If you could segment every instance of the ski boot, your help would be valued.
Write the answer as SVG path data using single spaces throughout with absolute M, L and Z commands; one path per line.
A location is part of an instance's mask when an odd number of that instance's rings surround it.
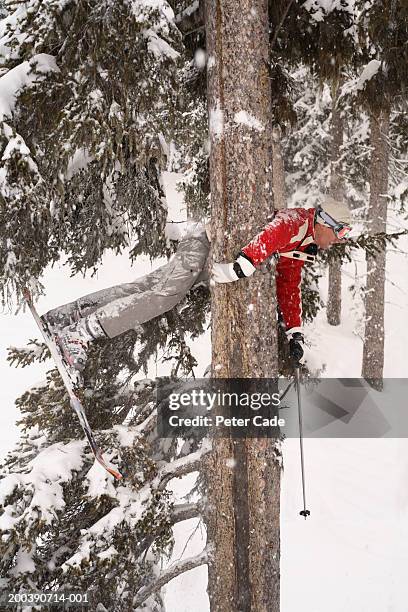
M 81 373 L 85 370 L 88 355 L 87 354 L 89 343 L 100 337 L 107 337 L 96 316 L 92 314 L 60 330 L 54 331 L 57 344 L 68 367 Z
M 68 367 L 81 372 L 85 369 L 87 358 L 87 352 L 89 341 L 83 334 L 81 330 L 79 330 L 77 325 L 73 324 L 73 325 L 63 329 L 55 334 L 57 344 Z
M 60 329 L 67 327 L 77 322 L 82 318 L 87 316 L 91 308 L 95 309 L 95 304 L 85 302 L 80 304 L 79 300 L 72 303 L 55 308 L 49 311 L 40 317 L 42 321 L 47 327 L 49 330 Z

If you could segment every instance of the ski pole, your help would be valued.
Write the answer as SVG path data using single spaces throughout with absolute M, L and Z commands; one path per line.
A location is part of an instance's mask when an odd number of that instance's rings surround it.
M 301 464 L 302 489 L 303 493 L 303 510 L 300 511 L 300 515 L 304 516 L 305 519 L 310 515 L 310 511 L 306 509 L 306 497 L 305 476 L 304 463 L 303 440 L 303 432 L 302 409 L 301 405 L 300 382 L 300 365 L 298 361 L 294 367 L 295 373 L 295 377 L 297 392 L 298 409 L 299 429 L 300 450 Z

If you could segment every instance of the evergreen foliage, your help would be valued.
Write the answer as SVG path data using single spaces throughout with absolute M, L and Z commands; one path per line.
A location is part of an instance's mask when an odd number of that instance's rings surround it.
M 408 7 L 406 3 L 396 0 L 371 0 L 367 2 L 360 0 L 356 0 L 355 4 L 358 15 L 358 29 L 360 49 L 363 60 L 368 66 L 375 67 L 375 71 L 371 78 L 366 80 L 360 96 L 373 113 L 377 114 L 382 109 L 397 105 L 406 97 L 406 90 L 408 82 L 408 51 L 407 47 L 408 33 Z
M 166 348 L 174 364 L 175 373 L 189 373 L 196 363 L 186 343 L 186 334 L 198 335 L 204 331 L 208 301 L 208 289 L 198 286 L 176 309 L 108 342 L 100 341 L 93 346 L 85 374 L 85 386 L 82 396 L 90 424 L 106 457 L 117 465 L 126 480 L 116 484 L 96 466 L 91 467 L 93 460 L 56 369 L 48 372 L 46 381 L 29 390 L 16 401 L 22 415 L 20 425 L 23 431 L 20 443 L 8 456 L 1 468 L 3 476 L 0 481 L 1 537 L 0 551 L 2 575 L 12 589 L 68 590 L 73 586 L 89 593 L 94 610 L 99 603 L 112 610 L 132 609 L 133 602 L 142 587 L 154 581 L 163 555 L 171 551 L 172 526 L 177 519 L 171 494 L 165 487 L 173 470 L 177 476 L 177 460 L 197 446 L 186 445 L 179 449 L 174 441 L 158 439 L 155 427 L 156 419 L 155 382 L 138 379 L 137 374 L 159 347 Z M 10 350 L 9 361 L 24 366 L 45 358 L 46 348 L 34 340 L 28 348 Z M 185 473 L 199 469 L 194 455 L 190 455 L 183 467 Z M 153 610 L 162 610 L 160 598 L 156 595 L 147 600 Z M 139 348 L 135 358 L 135 345 Z
M 7 71 L 1 82 L 13 103 L 2 105 L 0 140 L 3 162 L 0 177 L 0 208 L 2 223 L 0 250 L 0 276 L 3 299 L 22 284 L 37 279 L 48 264 L 58 260 L 61 252 L 67 253 L 72 272 L 83 271 L 97 266 L 104 251 L 109 248 L 119 251 L 132 239 L 138 243 L 132 254 L 147 253 L 152 257 L 169 252 L 163 232 L 166 215 L 157 178 L 157 162 L 162 155 L 159 139 L 170 140 L 175 124 L 181 48 L 180 34 L 174 24 L 172 11 L 164 0 L 153 3 L 143 2 L 48 1 L 32 0 L 28 2 L 8 2 L 10 16 L 3 23 L 1 69 Z M 149 231 L 153 225 L 158 231 Z
M 159 174 L 170 144 L 186 129 L 179 124 L 185 103 L 194 123 L 195 110 L 183 92 L 183 48 L 170 6 L 163 0 L 141 2 L 41 1 L 8 2 L 9 17 L 0 23 L 0 73 L 2 92 L 0 99 L 0 144 L 3 161 L 0 171 L 0 276 L 3 302 L 17 298 L 22 283 L 39 292 L 41 272 L 64 253 L 72 273 L 96 269 L 105 250 L 111 248 L 118 252 L 129 245 L 131 259 L 144 252 L 153 257 L 170 253 L 173 248 L 164 235 L 167 212 Z M 101 604 L 110 610 L 132 609 L 142 587 L 156 581 L 159 561 L 172 549 L 172 525 L 179 519 L 166 483 L 174 476 L 198 469 L 193 457 L 176 462 L 192 448 L 156 438 L 155 382 L 141 379 L 149 361 L 161 349 L 172 362 L 174 374 L 191 375 L 196 364 L 186 339 L 204 333 L 209 302 L 208 289 L 199 285 L 174 310 L 114 339 L 93 344 L 84 377 L 82 396 L 89 422 L 106 457 L 115 463 L 126 478 L 118 484 L 96 468 L 57 371 L 52 368 L 43 382 L 30 389 L 16 401 L 21 413 L 22 439 L 2 464 L 0 482 L 1 540 L 0 551 L 3 586 L 41 590 L 77 588 L 90 594 L 92 610 Z M 35 339 L 26 347 L 9 349 L 9 361 L 22 367 L 48 359 L 48 349 Z M 149 610 L 162 610 L 161 597 L 154 592 L 143 597 Z

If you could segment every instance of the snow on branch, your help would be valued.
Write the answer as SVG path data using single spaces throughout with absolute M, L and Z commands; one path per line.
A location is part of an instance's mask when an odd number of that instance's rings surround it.
M 264 127 L 260 121 L 255 117 L 246 111 L 242 110 L 234 114 L 234 121 L 236 124 L 243 125 L 251 129 L 261 132 L 264 130 Z
M 381 63 L 378 59 L 374 59 L 368 62 L 361 72 L 360 76 L 353 79 L 347 81 L 343 86 L 340 93 L 340 98 L 348 95 L 356 95 L 360 91 L 364 90 L 367 82 L 369 81 L 377 74 L 381 67 Z
M 174 507 L 170 519 L 171 526 L 186 520 L 200 516 L 200 506 L 196 503 L 187 503 L 185 504 L 179 504 Z M 134 549 L 134 556 L 137 558 L 149 549 L 149 548 L 154 542 L 157 537 L 157 534 L 153 533 L 151 534 L 147 534 L 143 539 L 139 539 Z
M 23 367 L 30 365 L 36 361 L 41 362 L 39 363 L 46 361 L 49 357 L 49 351 L 44 342 L 40 342 L 35 339 L 29 341 L 25 347 L 8 347 L 8 352 L 7 361 L 12 365 L 16 364 L 16 367 Z
M 181 574 L 207 563 L 210 551 L 210 547 L 208 545 L 201 553 L 195 556 L 179 561 L 160 574 L 158 578 L 142 588 L 134 599 L 133 604 L 136 609 L 149 597 L 160 590 L 163 586 Z
M 195 471 L 199 470 L 203 456 L 211 450 L 211 441 L 207 439 L 203 441 L 199 450 L 186 456 L 167 464 L 160 470 L 156 480 L 159 480 L 158 490 L 164 489 L 168 482 L 174 478 L 178 478 Z
M 114 529 L 121 524 L 126 524 L 129 530 L 134 530 L 145 515 L 154 495 L 158 492 L 163 491 L 170 480 L 181 477 L 191 472 L 199 470 L 202 458 L 211 448 L 210 440 L 204 440 L 200 449 L 197 451 L 161 467 L 152 481 L 146 483 L 141 489 L 134 491 L 124 485 L 120 485 L 114 488 L 110 483 L 109 488 L 108 495 L 116 501 L 115 507 L 92 525 L 83 536 L 76 553 L 67 560 L 61 568 L 65 571 L 71 567 L 79 567 L 83 561 L 90 558 L 92 548 L 102 539 L 108 541 Z M 88 476 L 90 497 L 94 496 L 96 491 L 103 487 L 102 478 L 107 482 L 109 477 L 95 466 L 94 470 Z M 185 516 L 187 516 L 187 509 L 185 508 Z M 193 512 L 191 507 L 188 512 Z M 95 481 L 97 475 L 99 479 Z
M 171 518 L 172 525 L 173 524 L 194 518 L 200 515 L 201 511 L 200 503 L 186 503 L 184 504 L 179 504 L 173 507 Z
M 30 61 L 26 61 L 13 68 L 0 78 L 0 121 L 3 121 L 6 116 L 11 116 L 18 95 L 21 90 L 41 78 L 48 72 L 59 71 L 54 57 L 45 53 L 41 53 L 33 57 Z
M 85 442 L 75 440 L 66 444 L 58 442 L 48 446 L 42 446 L 47 443 L 45 435 L 36 438 L 33 432 L 32 444 L 40 450 L 32 460 L 28 463 L 26 472 L 6 474 L 0 482 L 0 505 L 3 511 L 0 520 L 0 530 L 6 531 L 15 528 L 17 524 L 23 521 L 30 527 L 35 521 L 40 521 L 46 524 L 53 524 L 57 511 L 64 509 L 65 503 L 63 485 L 71 480 L 72 472 L 81 470 L 85 461 L 84 454 Z M 18 516 L 14 516 L 14 508 L 13 504 L 8 505 L 9 499 L 17 488 L 23 490 L 27 498 L 26 507 Z
M 317 22 L 321 22 L 331 13 L 336 10 L 347 12 L 352 14 L 354 10 L 354 0 L 307 0 L 302 6 L 309 12 L 312 19 Z
M 185 17 L 190 17 L 199 10 L 200 6 L 199 0 L 192 0 L 194 1 L 183 10 L 179 13 L 176 16 L 175 20 L 177 24 L 181 23 Z

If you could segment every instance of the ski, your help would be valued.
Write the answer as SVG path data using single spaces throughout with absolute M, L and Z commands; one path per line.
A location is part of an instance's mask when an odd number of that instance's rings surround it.
M 88 422 L 83 405 L 77 393 L 76 388 L 80 379 L 79 374 L 75 384 L 63 360 L 58 344 L 48 328 L 47 329 L 40 317 L 34 304 L 29 289 L 24 288 L 23 293 L 26 302 L 49 350 L 61 377 L 70 399 L 70 404 L 77 416 L 88 441 L 90 447 L 95 458 L 104 469 L 118 480 L 123 478 L 119 471 L 105 460 L 99 447 L 98 446 L 91 428 Z

